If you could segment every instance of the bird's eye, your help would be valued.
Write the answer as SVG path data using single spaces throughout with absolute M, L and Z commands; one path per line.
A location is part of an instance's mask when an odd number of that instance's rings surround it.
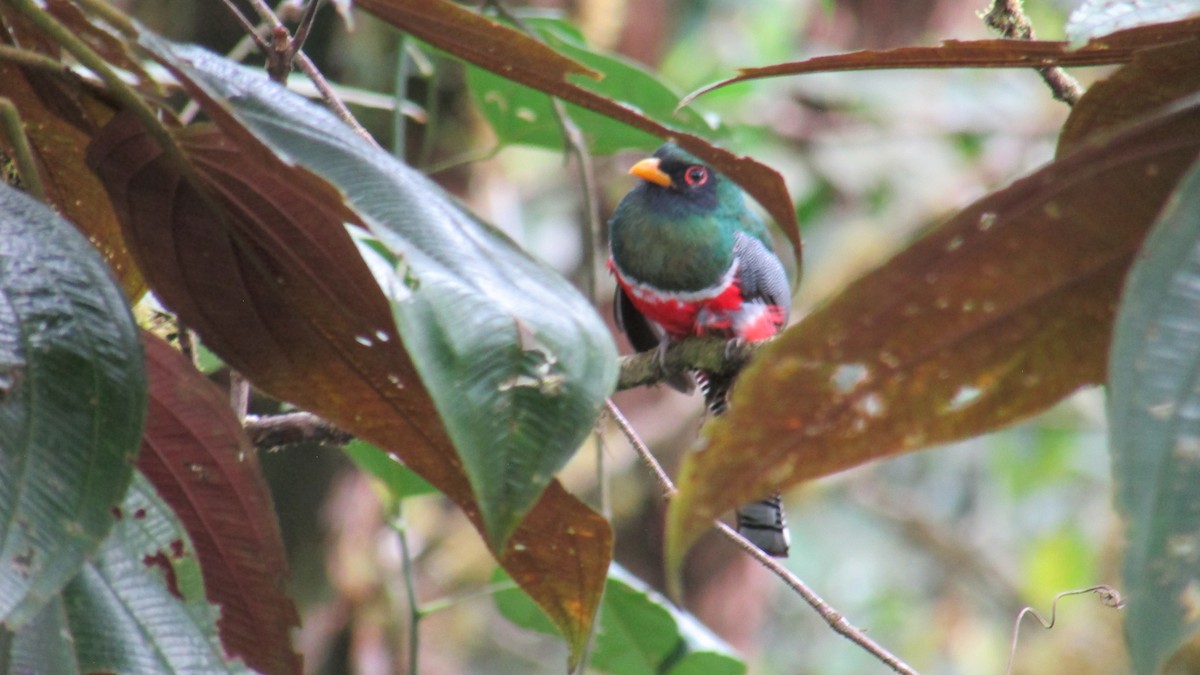
M 699 165 L 694 165 L 687 168 L 684 175 L 685 180 L 688 186 L 695 187 L 705 184 L 709 178 L 709 174 L 707 168 Z

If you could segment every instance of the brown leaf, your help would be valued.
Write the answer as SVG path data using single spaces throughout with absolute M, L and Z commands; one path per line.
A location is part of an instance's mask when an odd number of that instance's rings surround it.
M 254 451 L 228 404 L 227 397 L 163 340 L 143 332 L 149 393 L 147 423 L 137 465 L 184 525 L 197 551 L 208 601 L 221 607 L 219 634 L 228 655 L 240 657 L 259 673 L 302 673 L 301 658 L 292 649 L 290 632 L 300 621 L 293 603 L 284 591 L 287 574 L 286 554 L 268 489 Z
M 1200 90 L 1200 40 L 1193 40 L 1157 48 L 1138 51 L 1130 64 L 1119 69 L 1109 77 L 1092 85 L 1072 109 L 1059 138 L 1057 156 L 1061 157 L 1081 146 L 1084 140 L 1096 132 L 1117 129 L 1120 125 L 1152 112 L 1158 108 Z
M 743 187 L 772 217 L 790 241 L 798 264 L 802 245 L 794 207 L 782 177 L 772 169 L 745 156 L 740 156 L 713 145 L 703 138 L 668 127 L 638 113 L 631 107 L 592 92 L 570 81 L 570 76 L 593 74 L 590 70 L 529 36 L 444 0 L 360 0 L 356 5 L 424 41 L 498 75 L 557 97 L 665 139 L 674 139 L 677 144 L 712 165 Z
M 112 117 L 114 111 L 80 82 L 69 82 L 37 72 L 26 72 L 14 64 L 0 61 L 0 95 L 9 98 L 19 110 L 49 200 L 57 210 L 83 232 L 102 254 L 117 276 L 128 297 L 137 298 L 145 291 L 145 284 L 125 245 L 120 227 L 103 186 L 85 164 L 85 150 L 92 134 Z M 0 133 L 0 151 L 8 148 L 8 139 Z
M 869 50 L 811 58 L 802 61 L 739 69 L 738 75 L 706 86 L 684 97 L 680 105 L 686 105 L 705 93 L 739 82 L 782 76 L 821 72 L 885 69 L 937 68 L 997 68 L 1063 66 L 1089 66 L 1130 62 L 1137 51 L 1152 47 L 1200 39 L 1200 17 L 1182 21 L 1131 28 L 1091 41 L 1080 49 L 1071 49 L 1068 42 L 997 39 L 970 41 L 948 40 L 935 47 L 906 47 L 887 50 Z
M 397 337 L 390 307 L 344 228 L 358 222 L 334 188 L 305 170 L 284 164 L 217 106 L 206 108 L 237 136 L 233 140 L 214 128 L 184 130 L 178 137 L 220 214 L 213 214 L 141 129 L 127 117 L 118 118 L 96 141 L 89 156 L 113 197 L 135 253 L 159 297 L 202 335 L 207 345 L 261 389 L 319 415 L 392 453 L 454 500 L 482 532 L 482 524 L 468 482 L 434 406 Z M 576 654 L 581 652 L 598 604 L 611 554 L 611 530 L 605 520 L 553 482 L 497 559 L 557 623 Z
M 1123 278 L 1148 228 L 1183 171 L 1195 160 L 1200 143 L 1200 96 L 1192 96 L 1187 107 L 1147 121 L 1106 142 L 1081 149 L 969 207 L 855 284 L 758 353 L 736 387 L 730 413 L 706 425 L 707 448 L 684 459 L 679 496 L 669 507 L 668 559 L 675 570 L 690 543 L 727 509 L 770 492 L 873 460 L 983 433 L 1041 411 L 1078 387 L 1103 381 L 1112 319 Z

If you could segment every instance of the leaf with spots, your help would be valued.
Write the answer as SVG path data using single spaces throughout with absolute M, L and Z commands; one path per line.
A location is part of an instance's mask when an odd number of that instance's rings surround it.
M 250 445 L 228 403 L 228 397 L 163 340 L 144 332 L 149 396 L 146 429 L 137 465 L 188 532 L 201 567 L 208 600 L 221 608 L 220 637 L 228 655 L 240 657 L 256 671 L 281 674 L 301 672 L 301 660 L 291 647 L 291 631 L 300 621 L 291 599 L 286 595 L 287 559 L 269 490 L 262 474 L 254 447 Z
M 1200 546 L 1200 388 L 1196 375 L 1200 370 L 1200 277 L 1200 164 L 1195 164 L 1152 231 L 1131 273 L 1117 316 L 1109 368 L 1109 420 L 1116 502 L 1124 524 L 1123 590 L 1127 605 L 1125 637 L 1135 669 L 1138 673 L 1195 672 L 1195 660 L 1185 669 L 1162 668 L 1186 641 L 1200 641 L 1200 579 L 1197 575 Z M 1175 658 L 1188 658 L 1187 652 Z
M 680 494 L 669 506 L 667 532 L 670 567 L 676 570 L 688 545 L 725 510 L 777 490 L 873 460 L 983 433 L 1041 411 L 1082 386 L 1104 382 L 1111 324 L 1124 277 L 1152 221 L 1200 148 L 1200 96 L 1194 95 L 1167 111 L 1076 151 L 968 207 L 844 291 L 760 351 L 735 386 L 729 414 L 710 421 L 703 430 L 707 447 L 686 457 L 679 475 Z
M 191 184 L 134 121 L 122 114 L 94 143 L 88 156 L 113 197 L 137 259 L 159 298 L 200 334 L 208 346 L 262 390 L 311 411 L 391 453 L 455 501 L 492 544 L 498 560 L 554 618 L 577 656 L 586 640 L 612 553 L 608 522 L 560 487 L 552 475 L 590 429 L 600 403 L 616 378 L 611 339 L 593 309 L 561 279 L 469 214 L 418 174 L 353 135 L 327 111 L 300 100 L 269 81 L 205 51 L 188 50 L 186 63 L 173 47 L 145 38 L 202 104 L 212 123 L 176 132 L 198 180 Z M 500 473 L 488 474 L 486 463 L 512 458 Z M 441 390 L 436 401 L 427 384 L 431 372 Z
M 184 528 L 141 474 L 136 476 L 122 502 L 112 510 L 118 515 L 117 523 L 98 551 L 56 598 L 7 642 L 7 653 L 1 656 L 12 673 L 52 673 L 66 675 L 89 673 L 125 673 L 168 674 L 181 672 L 248 675 L 252 672 L 239 660 L 226 657 L 217 630 L 218 609 L 206 602 L 200 563 Z
M 70 224 L 27 195 L 0 182 L 0 618 L 10 629 L 26 622 L 76 574 L 85 557 L 95 550 L 113 525 L 112 507 L 120 501 L 132 474 L 132 461 L 142 434 L 146 392 L 141 350 L 132 316 L 119 287 L 99 254 Z

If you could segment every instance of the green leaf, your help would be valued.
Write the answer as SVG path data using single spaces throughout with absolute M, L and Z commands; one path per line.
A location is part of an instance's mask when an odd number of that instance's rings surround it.
M 602 80 L 580 76 L 572 77 L 574 83 L 592 92 L 628 104 L 645 116 L 671 126 L 705 136 L 713 136 L 714 130 L 692 107 L 676 111 L 680 96 L 649 72 L 619 56 L 588 47 L 573 26 L 561 19 L 542 17 L 526 17 L 525 22 L 552 48 L 603 75 Z M 478 107 L 503 143 L 523 144 L 554 149 L 564 148 L 562 128 L 555 114 L 550 96 L 479 67 L 467 65 L 467 82 Z M 585 137 L 591 153 L 607 154 L 628 148 L 652 149 L 662 143 L 657 137 L 611 118 L 572 104 L 565 104 L 566 112 Z
M 1110 436 L 1117 507 L 1122 515 L 1125 537 L 1123 566 L 1127 606 L 1126 638 L 1136 671 L 1153 674 L 1189 638 L 1200 630 L 1200 478 L 1200 298 L 1196 289 L 1200 287 L 1200 165 L 1195 165 L 1180 185 L 1147 240 L 1131 272 L 1119 310 L 1110 358 L 1109 402 Z
M 206 602 L 200 567 L 186 532 L 144 477 L 138 473 L 118 511 L 122 515 L 96 555 L 64 589 L 61 597 L 46 605 L 41 614 L 14 636 L 9 657 L 11 672 L 62 673 L 251 673 L 239 662 L 226 659 L 216 630 L 218 611 Z
M 1064 31 L 1074 47 L 1081 46 L 1089 40 L 1133 27 L 1179 20 L 1200 12 L 1200 0 L 1085 0 L 1071 13 Z
M 746 670 L 745 664 L 733 653 L 731 648 L 689 614 L 683 611 L 615 563 L 610 568 L 600 613 L 600 621 L 590 665 L 598 670 L 619 675 L 739 675 Z M 545 616 L 518 588 L 497 592 L 494 597 L 497 608 L 507 619 L 524 628 L 540 632 L 551 632 L 553 627 Z
M 358 468 L 381 482 L 386 488 L 390 497 L 397 500 L 420 495 L 438 493 L 437 489 L 385 451 L 369 443 L 356 439 L 343 448 Z
M 440 414 L 474 492 L 491 546 L 498 551 L 590 430 L 603 401 L 616 384 L 616 350 L 606 326 L 588 302 L 552 269 L 528 256 L 501 233 L 475 218 L 424 176 L 358 136 L 327 110 L 300 98 L 222 58 L 197 48 L 173 47 L 144 35 L 142 42 L 178 67 L 181 75 L 216 101 L 282 158 L 306 168 L 343 191 L 347 204 L 371 227 L 371 235 L 360 235 L 360 249 L 390 301 L 400 336 Z M 357 341 L 366 348 L 389 339 L 388 333 L 357 335 Z
M 27 621 L 76 574 L 85 557 L 97 548 L 113 524 L 112 507 L 121 499 L 132 474 L 131 462 L 140 442 L 146 402 L 146 387 L 138 333 L 124 297 L 100 255 L 71 225 L 25 194 L 0 183 L 0 620 L 15 628 Z

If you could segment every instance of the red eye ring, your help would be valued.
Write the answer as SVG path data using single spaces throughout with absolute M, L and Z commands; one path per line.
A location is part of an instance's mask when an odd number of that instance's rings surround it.
M 687 168 L 684 173 L 684 178 L 687 185 L 691 187 L 696 187 L 705 184 L 709 178 L 709 173 L 706 167 L 698 165 L 692 165 Z

